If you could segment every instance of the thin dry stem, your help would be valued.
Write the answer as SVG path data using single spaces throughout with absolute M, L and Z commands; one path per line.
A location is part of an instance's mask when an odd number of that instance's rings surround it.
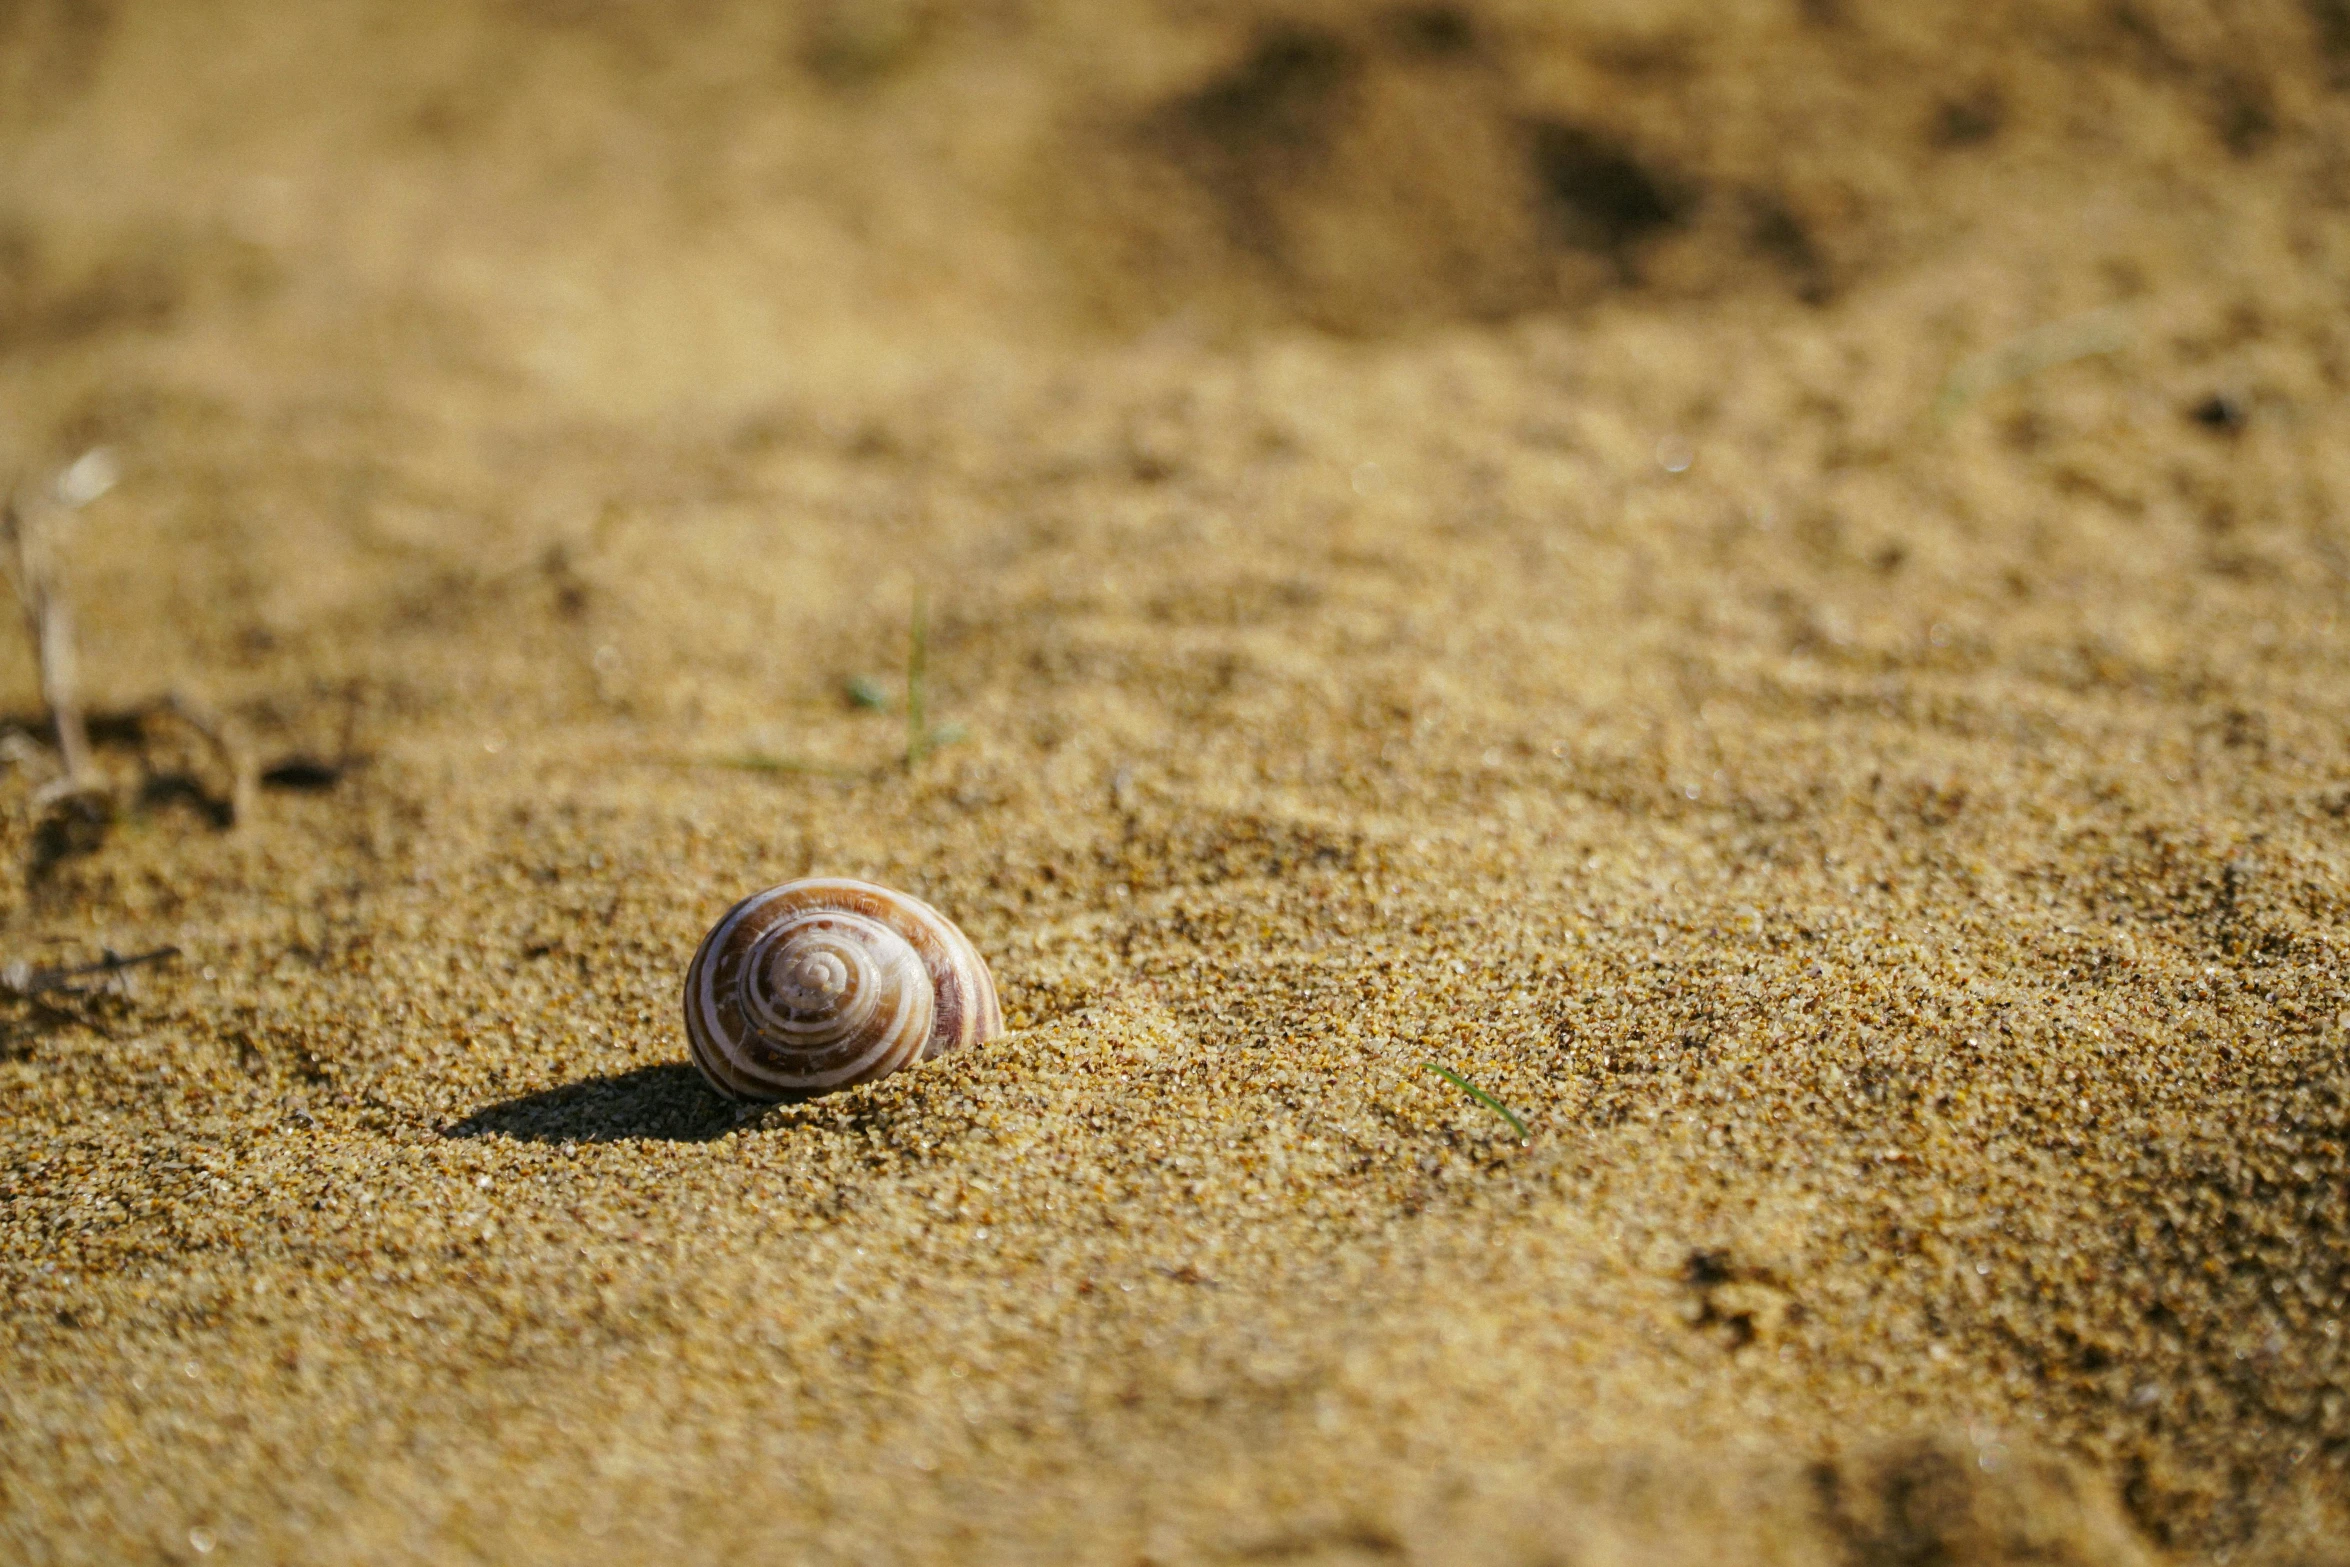
M 77 691 L 75 641 L 69 608 L 60 585 L 48 506 L 27 506 L 12 493 L 0 505 L 0 542 L 9 552 L 13 578 L 34 645 L 43 700 L 54 726 L 68 789 L 80 791 L 95 784 L 86 727 Z
M 129 956 L 118 955 L 109 948 L 98 962 L 61 968 L 41 968 L 17 961 L 0 968 L 0 994 L 28 1000 L 55 990 L 75 994 L 87 993 L 88 987 L 80 982 L 97 975 L 105 983 L 124 971 L 177 958 L 181 949 L 169 945 Z
M 199 699 L 182 692 L 174 692 L 162 698 L 157 707 L 174 715 L 205 739 L 212 746 L 230 773 L 229 825 L 234 825 L 250 820 L 257 795 L 260 771 L 254 750 L 238 724 Z

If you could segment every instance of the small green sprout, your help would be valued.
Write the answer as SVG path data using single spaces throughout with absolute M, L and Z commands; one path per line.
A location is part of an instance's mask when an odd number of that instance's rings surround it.
M 1423 1068 L 1438 1074 L 1504 1119 L 1517 1133 L 1522 1147 L 1530 1146 L 1531 1134 L 1525 1123 L 1501 1102 L 1454 1071 L 1433 1062 L 1422 1062 Z
M 930 724 L 928 717 L 927 669 L 928 632 L 925 594 L 918 587 L 914 596 L 910 628 L 905 703 L 906 731 L 905 767 L 910 773 L 930 752 L 964 738 L 967 732 L 960 724 Z
M 2077 360 L 2119 352 L 2130 347 L 2136 338 L 2130 316 L 2119 308 L 2106 308 L 2054 322 L 2024 333 L 1956 366 L 1945 380 L 1932 411 L 1937 424 L 1947 424 L 1969 405 L 2000 387 Z
M 901 764 L 909 773 L 934 750 L 966 738 L 968 731 L 957 723 L 931 723 L 929 719 L 927 602 L 924 591 L 917 587 L 913 598 L 902 703 L 884 683 L 868 675 L 853 675 L 843 680 L 842 692 L 856 708 L 876 712 L 903 711 L 906 736 Z

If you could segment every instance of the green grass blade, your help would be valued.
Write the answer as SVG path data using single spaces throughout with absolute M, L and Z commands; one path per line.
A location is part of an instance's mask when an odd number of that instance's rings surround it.
M 1504 1119 L 1518 1134 L 1522 1146 L 1529 1146 L 1531 1139 L 1530 1130 L 1520 1118 L 1498 1100 L 1457 1073 L 1441 1065 L 1431 1062 L 1422 1062 L 1423 1067 L 1438 1074 Z
M 861 776 L 856 770 L 797 759 L 755 753 L 688 761 L 685 765 L 768 774 L 795 774 L 839 778 L 853 778 Z
M 1996 389 L 2077 360 L 2121 351 L 2131 346 L 2135 336 L 2129 315 L 2118 308 L 2106 308 L 2054 322 L 2017 336 L 1956 366 L 1947 377 L 1934 406 L 1934 420 L 1945 425 L 1973 402 Z
M 906 747 L 906 767 L 910 770 L 920 762 L 930 743 L 931 732 L 926 713 L 927 622 L 925 595 L 918 586 L 914 593 L 910 631 L 906 703 L 907 740 Z

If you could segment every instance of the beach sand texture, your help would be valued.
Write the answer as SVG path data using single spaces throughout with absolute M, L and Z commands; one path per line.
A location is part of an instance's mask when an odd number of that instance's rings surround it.
M 0 7 L 0 458 L 58 537 L 110 826 L 60 815 L 30 642 L 4 639 L 0 986 L 0 1561 L 368 1563 L 2100 1564 L 2350 1562 L 2349 626 L 2350 12 L 2337 0 L 1510 0 L 1391 6 L 1164 0 L 19 3 Z M 686 1066 L 678 987 L 695 942 L 735 898 L 804 873 L 892 883 L 957 919 L 995 969 L 1009 1037 L 817 1102 L 738 1110 Z M 221 755 L 159 698 L 228 714 L 267 780 L 241 822 Z M 44 972 L 170 945 L 179 957 L 42 990 Z M 919 613 L 927 753 L 909 760 L 904 686 Z

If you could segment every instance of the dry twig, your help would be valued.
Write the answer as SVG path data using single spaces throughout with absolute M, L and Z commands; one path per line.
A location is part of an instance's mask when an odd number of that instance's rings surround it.
M 107 949 L 98 962 L 62 968 L 36 968 L 20 961 L 0 966 L 0 993 L 16 999 L 32 999 L 47 993 L 86 994 L 113 981 L 114 976 L 126 970 L 179 957 L 177 946 L 167 946 L 126 957 Z M 78 983 L 93 976 L 103 976 L 98 987 Z
M 113 487 L 117 471 L 110 455 L 100 447 L 68 466 L 45 494 L 28 494 L 20 484 L 0 501 L 0 540 L 34 646 L 43 699 L 54 728 L 64 776 L 42 792 L 44 807 L 73 802 L 104 812 L 107 787 L 95 770 L 79 692 L 75 633 L 56 551 L 57 522 Z M 250 819 L 260 780 L 260 767 L 241 726 L 196 697 L 175 690 L 145 710 L 175 716 L 209 745 L 229 774 L 228 825 Z
M 231 783 L 227 823 L 232 826 L 250 819 L 261 778 L 256 756 L 240 725 L 198 699 L 176 691 L 162 698 L 156 706 L 180 719 L 211 745 L 230 774 Z
M 11 572 L 35 651 L 43 700 L 55 729 L 67 793 L 84 793 L 96 788 L 87 732 L 76 686 L 75 646 L 70 611 L 59 585 L 52 523 L 58 509 L 41 500 L 26 502 L 13 490 L 0 504 L 0 546 L 7 550 Z

